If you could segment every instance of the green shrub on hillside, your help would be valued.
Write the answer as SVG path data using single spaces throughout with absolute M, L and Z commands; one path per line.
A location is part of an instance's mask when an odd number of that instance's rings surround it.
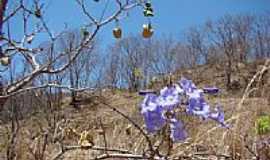
M 269 133 L 270 133 L 270 117 L 269 115 L 267 116 L 260 116 L 256 121 L 256 130 L 257 134 L 262 135 Z

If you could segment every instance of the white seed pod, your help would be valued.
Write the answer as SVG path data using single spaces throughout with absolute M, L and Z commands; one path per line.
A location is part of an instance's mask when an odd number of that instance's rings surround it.
M 5 56 L 1 58 L 0 59 L 0 63 L 4 66 L 8 66 L 10 63 L 10 57 L 6 56 Z
M 35 36 L 34 34 L 29 35 L 31 36 L 27 36 L 26 41 L 28 44 L 31 44 Z

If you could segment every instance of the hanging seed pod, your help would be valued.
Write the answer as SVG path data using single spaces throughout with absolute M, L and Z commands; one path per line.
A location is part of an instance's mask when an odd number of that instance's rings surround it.
M 153 17 L 154 16 L 153 11 L 152 9 L 145 9 L 144 12 L 144 16 L 147 17 Z
M 146 7 L 150 8 L 152 6 L 150 2 L 146 2 L 145 5 Z
M 149 38 L 153 35 L 154 31 L 151 25 L 152 24 L 143 24 L 143 29 L 142 36 L 145 38 Z
M 81 27 L 81 34 L 83 38 L 85 38 L 89 36 L 89 30 L 88 32 L 87 28 L 83 27 L 82 29 Z
M 113 30 L 113 34 L 116 39 L 120 39 L 122 36 L 122 31 L 120 27 L 115 27 Z
M 37 18 L 41 18 L 42 14 L 41 16 L 41 9 L 37 7 L 34 13 L 34 14 Z
M 4 66 L 8 66 L 10 63 L 11 62 L 10 57 L 6 56 L 0 58 L 0 63 Z
M 35 36 L 35 34 L 30 34 L 32 35 L 27 36 L 26 41 L 28 44 L 31 44 Z
M 145 17 L 153 17 L 154 15 L 153 11 L 154 13 L 152 6 L 150 2 L 146 2 L 145 5 L 143 13 Z
M 83 33 L 84 37 L 90 36 L 89 35 L 89 33 L 86 29 Z

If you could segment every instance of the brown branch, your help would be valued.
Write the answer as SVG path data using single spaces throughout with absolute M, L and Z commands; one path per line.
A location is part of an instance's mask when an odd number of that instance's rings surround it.
M 2 31 L 3 25 L 4 15 L 6 10 L 6 6 L 8 2 L 8 0 L 0 0 L 0 35 L 2 35 Z
M 149 150 L 151 155 L 149 156 L 152 157 L 156 154 L 157 154 L 159 155 L 160 154 L 155 152 L 159 152 L 154 150 L 152 143 L 149 137 L 140 126 L 129 117 L 123 113 L 113 106 L 112 106 L 109 104 L 105 102 L 100 100 L 99 102 L 107 107 L 111 109 L 115 112 L 117 113 L 129 121 L 134 127 L 140 131 L 140 132 L 145 138 L 148 144 Z
M 100 23 L 103 19 L 106 12 L 108 8 L 109 2 L 109 0 L 107 0 L 105 4 L 105 6 L 102 11 L 101 15 L 99 19 L 99 21 Z
M 77 58 L 85 47 L 86 49 L 96 36 L 101 27 L 113 21 L 124 12 L 137 6 L 138 6 L 142 3 L 136 1 L 130 4 L 126 3 L 124 6 L 120 5 L 117 11 L 113 14 L 103 21 L 99 23 L 94 19 L 88 16 L 88 17 L 92 19 L 95 25 L 94 31 L 77 46 L 71 53 L 72 55 L 68 62 L 59 67 L 53 70 L 50 66 L 63 56 L 66 53 L 59 53 L 61 54 L 49 62 L 42 64 L 38 64 L 36 60 L 36 53 L 37 51 L 23 47 L 23 43 L 19 44 L 19 45 L 15 43 L 9 39 L 7 41 L 12 44 L 13 48 L 10 50 L 17 51 L 21 52 L 24 57 L 27 61 L 32 66 L 33 70 L 27 75 L 11 84 L 7 85 L 4 89 L 5 97 L 0 97 L 1 98 L 10 97 L 10 95 L 14 95 L 18 92 L 22 92 L 31 89 L 35 89 L 35 87 L 32 87 L 24 89 L 23 88 L 38 76 L 42 74 L 55 74 L 59 73 L 63 71 L 71 65 Z M 25 11 L 31 15 L 34 15 L 42 21 L 43 26 L 50 36 L 53 44 L 55 39 L 51 33 L 42 16 L 38 16 L 32 11 L 28 9 L 21 3 L 21 8 Z M 3 6 L 1 11 L 2 15 L 2 19 L 7 0 L 4 0 Z M 85 7 L 82 5 L 84 9 L 84 13 L 87 14 Z
M 2 20 L 2 25 L 4 23 L 12 17 L 21 9 L 22 9 L 22 6 L 21 5 L 19 6 L 15 9 L 14 10 L 14 11 L 7 16 L 3 18 L 5 19 Z
M 118 9 L 118 11 L 117 11 L 112 15 L 100 23 L 100 27 L 101 26 L 105 25 L 116 19 L 122 12 L 122 11 L 126 11 L 141 5 L 141 3 L 137 2 L 135 3 L 123 6 Z
M 96 160 L 107 159 L 111 158 L 126 159 L 132 158 L 137 159 L 150 159 L 142 155 L 128 154 L 104 154 L 99 156 L 98 156 L 95 158 L 89 160 Z
M 96 146 L 88 146 L 90 147 L 86 146 L 62 146 L 60 151 L 52 158 L 52 160 L 56 160 L 62 157 L 66 152 L 74 150 L 89 150 L 98 151 L 113 152 L 117 152 L 119 156 L 120 155 L 133 155 L 130 151 L 126 150 L 118 149 L 108 148 Z M 115 155 L 113 154 L 105 154 L 108 155 Z
M 4 98 L 5 99 L 22 93 L 25 92 L 32 90 L 36 90 L 41 89 L 52 87 L 53 88 L 59 88 L 68 90 L 78 92 L 83 92 L 87 90 L 89 91 L 89 90 L 93 91 L 96 89 L 92 88 L 73 88 L 69 86 L 62 85 L 51 83 L 47 84 L 45 84 L 40 86 L 36 86 L 24 88 L 19 90 L 15 92 L 13 92 L 7 95 L 0 96 L 0 99 Z
M 98 22 L 87 10 L 84 3 L 84 0 L 80 1 L 81 0 L 76 0 L 76 1 L 80 6 L 81 7 L 83 12 L 90 20 L 91 21 L 97 26 L 98 24 Z
M 98 120 L 100 121 L 100 125 L 102 130 L 102 133 L 104 144 L 105 149 L 109 148 L 108 147 L 107 143 L 107 139 L 104 125 L 103 124 L 101 118 Z M 107 151 L 105 150 L 106 155 L 107 153 Z
M 57 69 L 53 70 L 48 69 L 48 70 L 42 72 L 52 74 L 59 73 L 63 71 L 70 66 L 70 64 L 74 62 L 79 55 L 85 47 L 87 47 L 93 40 L 97 34 L 100 28 L 99 24 L 95 29 L 93 33 L 84 41 L 80 44 L 81 45 L 74 50 L 76 51 L 72 51 L 73 53 L 72 57 L 70 58 L 68 62 L 61 67 Z
M 92 43 L 92 41 L 97 34 L 100 28 L 105 25 L 111 22 L 117 18 L 122 12 L 133 8 L 139 5 L 139 3 L 133 3 L 135 4 L 128 5 L 122 8 L 120 8 L 111 16 L 107 18 L 107 19 L 100 23 L 96 24 L 96 27 L 94 31 L 85 41 L 81 43 L 79 47 L 75 50 L 73 55 L 70 59 L 70 61 L 61 67 L 55 70 L 50 70 L 44 72 L 46 73 L 51 73 L 49 74 L 55 73 L 59 73 L 66 69 L 78 56 L 79 54 L 83 49 L 83 48 L 88 46 L 91 41 Z
M 127 155 L 127 153 L 131 154 L 131 152 L 127 150 L 119 149 L 108 148 L 104 147 L 96 146 L 87 147 L 81 146 L 66 146 L 65 149 L 68 150 L 75 150 L 79 149 L 84 150 L 86 148 L 93 150 L 100 151 L 115 152 L 122 153 L 126 153 Z

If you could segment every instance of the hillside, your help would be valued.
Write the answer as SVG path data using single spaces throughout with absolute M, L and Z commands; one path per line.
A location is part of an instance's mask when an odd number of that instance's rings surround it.
M 118 111 L 127 116 L 140 127 L 144 128 L 143 119 L 139 111 L 139 106 L 143 98 L 135 92 L 131 94 L 128 90 L 110 89 L 103 89 L 102 91 L 82 94 L 89 100 L 77 110 L 69 105 L 70 101 L 67 97 L 61 107 L 52 112 L 45 112 L 41 111 L 18 121 L 19 124 L 16 148 L 17 159 L 23 160 L 40 159 L 57 159 L 88 160 L 93 158 L 102 159 L 112 153 L 111 159 L 121 159 L 121 154 L 130 155 L 130 159 L 143 159 L 142 153 L 147 154 L 148 143 L 142 133 L 124 117 Z M 162 132 L 155 136 L 150 135 L 152 143 L 164 154 L 168 154 L 171 159 L 251 159 L 255 156 L 253 150 L 260 147 L 258 147 L 259 140 L 267 138 L 267 135 L 257 135 L 256 130 L 255 123 L 259 116 L 270 113 L 269 88 L 270 90 L 270 72 L 265 72 L 260 78 L 255 80 L 251 87 L 256 89 L 249 96 L 242 98 L 246 87 L 255 74 L 263 68 L 264 61 L 245 64 L 239 64 L 237 69 L 233 74 L 233 87 L 227 91 L 224 81 L 224 72 L 219 65 L 205 65 L 190 69 L 184 69 L 178 71 L 172 75 L 172 81 L 175 82 L 183 76 L 193 80 L 198 87 L 211 86 L 215 86 L 221 89 L 220 93 L 214 96 L 207 96 L 207 99 L 212 106 L 216 103 L 221 103 L 225 112 L 225 119 L 233 127 L 229 129 L 221 128 L 217 124 L 210 120 L 204 120 L 181 113 L 180 118 L 184 123 L 188 132 L 188 138 L 185 142 L 181 143 L 170 144 L 166 139 L 166 132 Z M 12 122 L 1 123 L 0 130 L 0 159 L 5 159 L 8 150 L 7 141 L 8 137 L 13 137 L 10 133 Z M 167 80 L 166 77 L 161 77 L 153 84 L 149 88 L 159 90 Z M 270 148 L 264 147 L 260 150 L 262 156 L 269 156 Z

